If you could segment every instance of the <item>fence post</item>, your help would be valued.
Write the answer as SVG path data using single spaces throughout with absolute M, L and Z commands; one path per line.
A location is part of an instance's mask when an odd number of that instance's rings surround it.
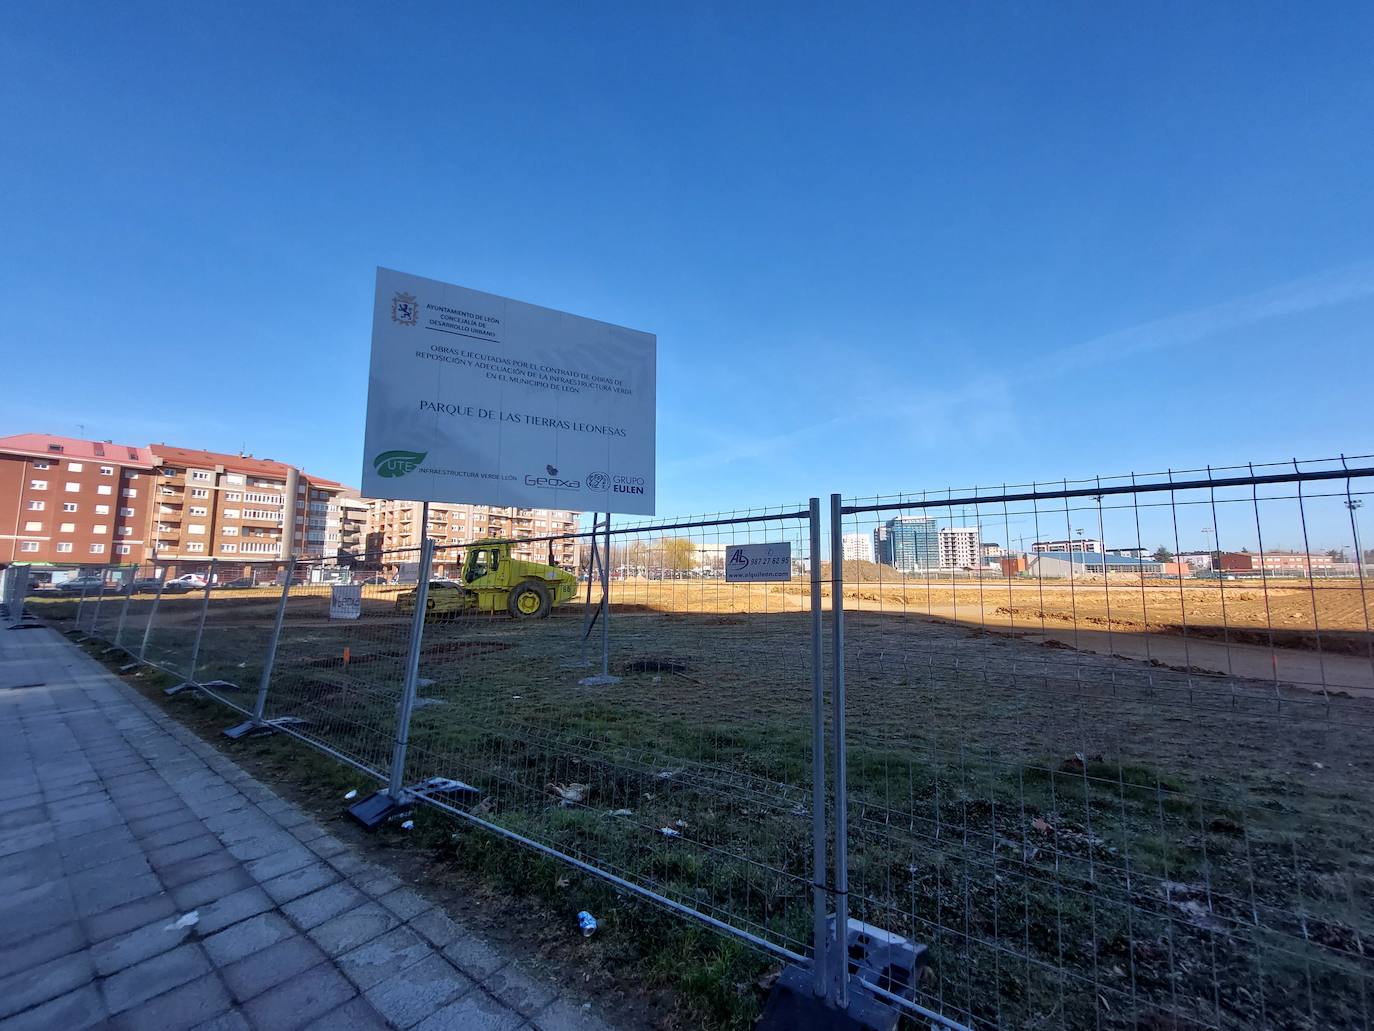
M 157 577 L 158 585 L 145 627 L 137 658 L 140 663 L 144 662 L 155 618 L 165 586 L 168 570 L 164 566 L 161 577 Z M 154 573 L 156 577 L 157 570 L 155 559 L 154 566 Z
M 425 530 L 422 538 L 419 577 L 406 662 L 403 687 L 396 724 L 396 730 L 387 793 L 393 804 L 400 802 L 408 747 L 409 729 L 417 690 L 419 661 L 421 652 L 433 552 L 433 541 L 428 535 L 428 502 L 425 506 Z
M 826 918 L 827 902 L 826 794 L 822 620 L 821 524 L 819 498 L 811 498 L 809 505 L 809 549 L 811 580 L 811 614 L 813 798 L 812 802 L 813 860 L 813 972 L 814 993 L 818 997 L 826 996 L 828 957 Z
M 92 618 L 92 636 L 95 636 L 99 630 L 99 617 L 105 591 L 105 583 L 108 573 L 109 566 L 100 566 L 99 578 L 99 582 L 94 612 Z
M 75 621 L 75 628 L 78 632 L 82 632 L 83 621 L 83 617 L 85 613 L 87 595 L 89 588 L 89 584 L 85 583 L 82 588 Z
M 141 567 L 134 565 L 134 574 L 127 584 L 120 588 L 127 590 L 120 613 L 112 644 L 119 646 L 125 626 L 129 607 L 134 594 L 133 587 L 137 579 L 137 571 Z
M 187 679 L 188 683 L 196 684 L 196 668 L 206 622 L 212 586 L 214 582 L 216 573 L 217 559 L 212 558 L 210 564 L 209 571 L 203 595 L 203 602 L 193 646 Z
M 283 587 L 271 636 L 269 641 L 254 707 L 251 723 L 255 728 L 264 722 L 265 705 L 273 667 L 283 625 L 286 607 L 294 572 L 294 563 L 288 563 L 285 567 Z
M 834 865 L 835 928 L 832 952 L 832 966 L 834 1002 L 841 1010 L 848 1007 L 848 968 L 847 935 L 848 931 L 847 770 L 845 727 L 845 705 L 843 579 L 843 531 L 840 494 L 831 494 L 831 526 L 832 658 L 832 729 L 835 758 L 834 811 L 835 858 Z

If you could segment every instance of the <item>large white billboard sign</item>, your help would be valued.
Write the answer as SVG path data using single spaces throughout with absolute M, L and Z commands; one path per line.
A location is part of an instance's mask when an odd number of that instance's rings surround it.
M 379 267 L 377 275 L 361 493 L 367 497 L 653 515 L 655 510 L 655 421 L 656 339 L 653 335 Z

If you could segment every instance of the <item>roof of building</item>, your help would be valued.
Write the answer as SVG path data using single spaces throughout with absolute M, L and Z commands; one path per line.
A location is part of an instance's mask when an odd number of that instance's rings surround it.
M 0 451 L 38 457 L 62 456 L 67 458 L 88 459 L 95 461 L 103 460 L 126 466 L 152 468 L 157 460 L 149 448 L 115 443 L 111 441 L 95 441 L 38 433 L 26 433 L 0 438 Z
M 237 471 L 281 478 L 285 477 L 289 468 L 286 464 L 268 459 L 259 459 L 249 456 L 219 453 L 196 449 L 184 448 L 155 442 L 150 448 L 164 464 L 177 465 L 211 469 L 219 466 Z

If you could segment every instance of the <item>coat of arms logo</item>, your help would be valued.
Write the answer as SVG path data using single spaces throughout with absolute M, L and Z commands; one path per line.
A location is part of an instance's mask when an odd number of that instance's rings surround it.
M 412 294 L 405 292 L 397 292 L 393 298 L 391 309 L 391 316 L 393 321 L 399 324 L 412 326 L 417 324 L 418 318 L 417 298 Z

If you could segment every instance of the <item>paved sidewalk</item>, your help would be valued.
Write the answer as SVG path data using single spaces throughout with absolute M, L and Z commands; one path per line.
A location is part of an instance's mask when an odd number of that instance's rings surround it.
M 417 1028 L 423 1031 L 535 1028 L 545 1031 L 606 1028 L 588 1008 L 479 939 L 382 868 L 365 862 L 293 805 L 280 798 L 49 629 L 0 632 L 0 1031 L 106 1026 L 171 1031 L 181 1028 Z

